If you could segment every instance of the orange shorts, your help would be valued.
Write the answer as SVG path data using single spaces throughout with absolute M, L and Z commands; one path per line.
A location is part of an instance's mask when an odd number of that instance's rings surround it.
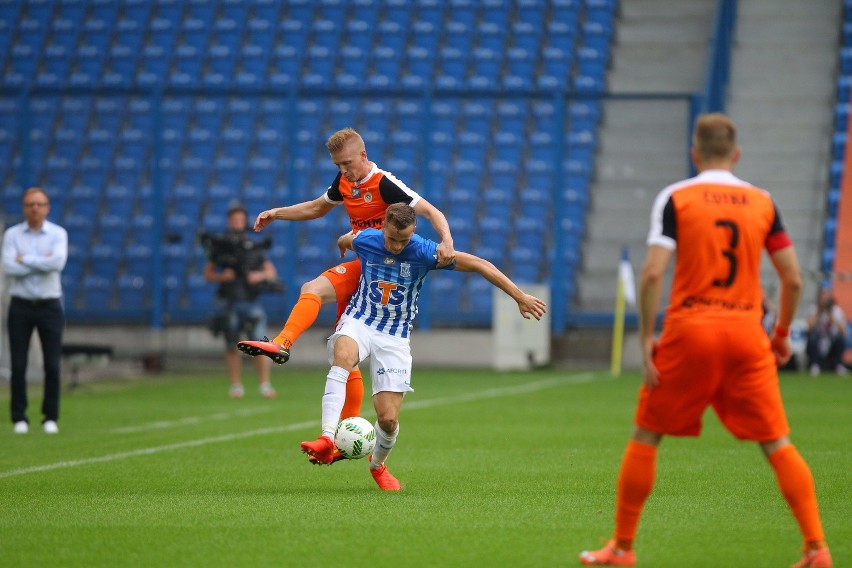
M 750 320 L 734 323 L 695 318 L 690 321 L 667 322 L 654 354 L 654 363 L 659 371 L 660 383 L 655 389 L 641 388 L 635 421 L 637 425 L 661 434 L 679 436 L 696 436 L 700 434 L 702 417 L 708 405 L 712 405 L 723 425 L 738 439 L 765 442 L 789 435 L 789 428 L 782 402 L 776 365 L 767 336 L 759 322 Z
M 356 259 L 357 260 L 345 262 L 324 271 L 322 275 L 326 277 L 331 283 L 335 290 L 337 301 L 337 320 L 347 306 L 350 299 L 357 289 L 362 270 L 360 261 Z

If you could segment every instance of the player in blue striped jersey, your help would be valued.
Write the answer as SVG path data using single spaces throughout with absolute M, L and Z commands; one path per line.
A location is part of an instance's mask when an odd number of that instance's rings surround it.
M 437 268 L 437 243 L 414 234 L 416 226 L 416 216 L 413 207 L 398 202 L 388 207 L 382 230 L 364 229 L 356 235 L 346 234 L 337 241 L 343 255 L 349 249 L 356 251 L 362 266 L 362 274 L 357 289 L 328 342 L 331 369 L 328 374 L 322 402 L 322 435 L 316 440 L 301 443 L 302 450 L 323 463 L 332 463 L 334 450 L 334 434 L 344 402 L 347 376 L 352 368 L 369 357 L 373 399 L 377 416 L 375 449 L 371 457 L 370 472 L 382 490 L 397 490 L 401 488 L 399 481 L 388 472 L 384 463 L 395 443 L 399 429 L 398 416 L 405 393 L 411 391 L 411 356 L 409 340 L 413 321 L 417 313 L 419 294 L 426 275 Z M 477 272 L 515 300 L 523 317 L 540 319 L 547 309 L 544 302 L 522 291 L 490 262 L 474 255 L 457 251 L 455 263 L 442 268 L 465 272 Z

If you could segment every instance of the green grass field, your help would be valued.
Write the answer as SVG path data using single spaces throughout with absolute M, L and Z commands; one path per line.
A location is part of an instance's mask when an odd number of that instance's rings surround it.
M 615 478 L 631 422 L 639 375 L 613 379 L 602 373 L 542 372 L 505 374 L 487 372 L 415 370 L 414 387 L 402 410 L 400 439 L 387 465 L 405 486 L 401 493 L 381 493 L 368 473 L 366 461 L 341 462 L 330 467 L 310 466 L 297 444 L 317 436 L 324 371 L 281 369 L 273 376 L 280 398 L 264 401 L 246 372 L 247 397 L 240 401 L 228 400 L 225 374 L 189 374 L 93 383 L 64 395 L 59 436 L 45 436 L 37 426 L 41 386 L 30 391 L 31 434 L 14 436 L 9 422 L 0 432 L 0 566 L 307 566 L 434 567 L 575 566 L 579 550 L 597 547 L 611 533 Z M 636 546 L 640 567 L 784 567 L 799 559 L 799 538 L 795 523 L 777 489 L 772 471 L 755 445 L 734 441 L 709 414 L 701 439 L 665 439 L 659 456 L 657 485 L 647 505 Z M 782 383 L 795 443 L 811 465 L 836 566 L 852 565 L 852 381 L 829 377 L 783 376 Z M 8 421 L 8 391 L 1 393 L 2 416 Z M 372 421 L 372 408 L 361 413 Z

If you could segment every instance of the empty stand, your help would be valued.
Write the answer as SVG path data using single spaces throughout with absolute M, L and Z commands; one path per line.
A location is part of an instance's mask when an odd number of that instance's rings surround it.
M 197 230 L 222 231 L 227 202 L 238 197 L 254 212 L 287 201 L 314 199 L 337 174 L 322 144 L 328 133 L 353 125 L 364 135 L 370 158 L 448 212 L 458 248 L 493 254 L 513 276 L 526 280 L 547 278 L 548 269 L 529 254 L 547 248 L 556 198 L 561 199 L 574 230 L 567 255 L 577 255 L 596 150 L 600 105 L 585 99 L 566 104 L 567 129 L 560 132 L 554 98 L 534 95 L 568 88 L 602 91 L 609 62 L 615 3 L 604 0 L 566 0 L 499 2 L 373 0 L 354 3 L 257 0 L 202 2 L 128 0 L 124 2 L 0 3 L 0 85 L 11 88 L 74 87 L 75 92 L 53 97 L 31 96 L 25 110 L 17 97 L 0 97 L 0 178 L 4 184 L 4 210 L 15 210 L 20 193 L 20 115 L 27 115 L 30 175 L 67 198 L 53 212 L 66 227 L 81 259 L 73 268 L 84 276 L 75 290 L 76 306 L 87 309 L 107 279 L 113 308 L 145 300 L 154 245 L 162 246 L 168 306 L 182 314 L 210 304 L 212 289 L 187 268 Z M 471 321 L 487 322 L 491 297 L 474 278 L 442 278 L 433 287 L 445 301 L 431 303 L 434 312 L 466 310 Z M 334 251 L 308 244 L 287 252 L 296 255 L 293 282 L 312 278 L 334 258 Z M 335 88 L 335 94 L 292 95 L 292 88 Z M 395 96 L 398 87 L 416 90 L 425 96 Z M 345 215 L 334 211 L 334 228 L 345 224 Z M 838 81 L 838 92 L 848 93 L 849 81 Z M 838 107 L 838 123 L 848 115 L 848 107 Z M 163 197 L 161 204 L 151 200 L 156 188 Z M 313 242 L 329 227 L 310 232 Z M 164 241 L 150 234 L 161 226 Z M 434 87 L 442 91 L 439 96 L 425 97 Z M 364 86 L 377 96 L 359 96 Z

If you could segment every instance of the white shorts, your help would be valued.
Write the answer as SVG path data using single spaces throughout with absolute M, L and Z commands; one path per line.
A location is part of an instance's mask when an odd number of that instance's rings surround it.
M 373 396 L 379 392 L 410 392 L 414 390 L 410 384 L 411 378 L 412 360 L 409 339 L 389 335 L 378 331 L 349 316 L 344 314 L 337 325 L 335 333 L 329 337 L 327 345 L 330 365 L 334 360 L 334 346 L 337 338 L 341 336 L 351 337 L 357 344 L 359 352 L 359 363 L 370 357 L 370 373 Z

